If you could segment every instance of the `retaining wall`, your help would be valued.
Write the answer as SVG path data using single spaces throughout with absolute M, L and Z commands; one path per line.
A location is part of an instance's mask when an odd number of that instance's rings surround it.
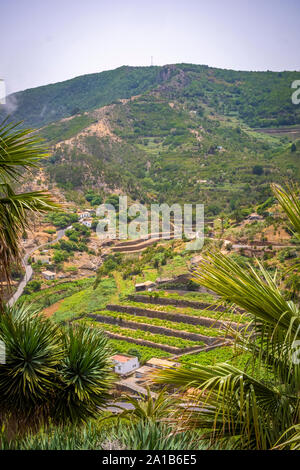
M 118 325 L 121 327 L 133 329 L 137 330 L 138 329 L 145 331 L 148 331 L 154 334 L 160 334 L 168 336 L 175 337 L 192 341 L 202 341 L 206 344 L 211 344 L 219 337 L 211 337 L 203 335 L 196 333 L 175 330 L 161 326 L 151 325 L 143 323 L 139 323 L 119 318 L 110 317 L 103 315 L 95 314 L 97 315 L 89 314 L 88 317 L 93 319 L 101 323 L 104 323 Z
M 105 333 L 108 337 L 112 339 L 123 340 L 130 343 L 137 344 L 143 346 L 147 346 L 153 348 L 159 349 L 170 353 L 175 355 L 180 353 L 184 351 L 184 352 L 188 352 L 192 351 L 197 350 L 199 349 L 199 345 L 193 347 L 181 349 L 176 347 L 162 344 L 155 343 L 151 341 L 147 340 L 128 337 L 106 331 Z
M 123 312 L 128 313 L 133 315 L 144 316 L 152 318 L 156 318 L 165 319 L 170 321 L 190 324 L 195 325 L 199 325 L 221 329 L 219 328 L 225 329 L 227 325 L 225 321 L 217 320 L 211 318 L 199 316 L 192 316 L 171 312 L 159 311 L 137 307 L 120 305 L 109 304 L 106 307 L 107 310 L 117 312 Z M 232 322 L 229 323 L 233 326 L 237 325 Z

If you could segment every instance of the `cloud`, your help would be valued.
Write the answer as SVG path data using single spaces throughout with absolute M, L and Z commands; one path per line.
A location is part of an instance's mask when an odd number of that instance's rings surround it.
M 0 105 L 3 104 L 5 104 L 6 100 L 6 92 L 5 81 L 2 79 L 0 79 Z
M 15 95 L 10 95 L 6 97 L 6 101 L 4 107 L 6 113 L 9 114 L 14 114 L 18 107 L 17 99 Z

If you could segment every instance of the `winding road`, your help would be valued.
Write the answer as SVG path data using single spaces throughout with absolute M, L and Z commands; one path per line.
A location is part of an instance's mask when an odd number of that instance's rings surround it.
M 33 274 L 33 270 L 30 264 L 28 264 L 28 260 L 33 253 L 37 250 L 48 246 L 55 243 L 62 238 L 65 234 L 66 230 L 73 228 L 70 226 L 65 229 L 59 230 L 55 239 L 50 242 L 45 243 L 30 250 L 24 257 L 22 261 L 25 271 L 25 275 L 19 284 L 16 291 L 7 303 L 11 308 L 14 304 L 22 294 L 27 284 L 31 279 Z

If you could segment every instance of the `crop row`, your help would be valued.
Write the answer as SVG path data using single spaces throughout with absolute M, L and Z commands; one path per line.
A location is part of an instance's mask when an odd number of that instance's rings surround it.
M 110 342 L 114 353 L 118 353 L 127 354 L 135 356 L 139 358 L 141 364 L 145 363 L 148 360 L 154 357 L 166 358 L 171 356 L 171 354 L 156 348 L 152 348 L 148 346 L 140 346 L 142 345 L 128 343 L 127 341 L 111 339 Z
M 186 331 L 184 332 L 190 333 L 201 334 L 209 337 L 213 337 L 224 336 L 225 332 L 214 328 L 207 327 L 200 325 L 193 325 L 185 323 L 174 322 L 157 318 L 153 318 L 135 315 L 123 312 L 114 312 L 106 310 L 101 311 L 97 311 L 92 313 L 102 315 L 109 317 L 127 320 L 128 321 L 162 327 L 169 328 L 173 330 Z
M 144 295 L 150 297 L 159 297 L 168 299 L 183 300 L 188 300 L 202 302 L 209 302 L 213 303 L 216 299 L 214 295 L 207 293 L 201 293 L 197 292 L 189 291 L 181 295 L 176 292 L 165 291 L 161 290 L 162 291 L 153 291 L 155 292 L 143 291 L 139 292 L 139 295 Z
M 249 354 L 239 354 L 235 351 L 233 347 L 227 346 L 211 350 L 206 352 L 204 351 L 199 353 L 186 355 L 181 357 L 180 360 L 181 363 L 186 365 L 199 364 L 205 366 L 209 366 L 228 361 L 233 364 L 237 367 L 243 367 L 246 363 L 249 357 Z
M 98 324 L 100 323 L 91 320 L 87 323 L 91 323 L 95 326 L 106 331 L 114 333 L 121 335 L 125 337 L 129 337 L 135 339 L 146 340 L 158 344 L 172 346 L 181 349 L 187 348 L 199 345 L 200 346 L 204 344 L 202 341 L 193 341 L 177 338 L 171 336 L 167 336 L 160 334 L 154 334 L 147 331 L 139 330 L 140 329 L 135 330 L 127 328 L 121 328 L 117 325 L 106 324 L 104 323 Z M 81 322 L 85 322 L 88 320 L 81 320 Z
M 247 320 L 245 316 L 241 314 L 230 313 L 226 312 L 224 313 L 216 312 L 208 310 L 203 310 L 195 309 L 188 307 L 176 307 L 176 306 L 153 304 L 137 302 L 131 300 L 127 300 L 119 303 L 121 305 L 154 310 L 157 311 L 162 311 L 200 317 L 201 316 L 217 320 L 218 319 L 228 321 L 232 321 L 238 323 L 245 323 Z

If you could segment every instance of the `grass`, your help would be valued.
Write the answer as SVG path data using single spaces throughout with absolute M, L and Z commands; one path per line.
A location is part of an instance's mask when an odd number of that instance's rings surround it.
M 66 321 L 79 316 L 104 308 L 110 302 L 117 299 L 117 291 L 115 282 L 113 278 L 106 278 L 101 281 L 96 289 L 91 286 L 65 299 L 53 316 L 55 321 Z
M 28 295 L 24 294 L 21 296 L 19 302 L 23 302 L 31 304 L 33 309 L 41 310 L 55 303 L 60 300 L 65 298 L 70 297 L 75 293 L 82 290 L 87 288 L 93 284 L 94 280 L 93 278 L 84 278 L 75 281 L 63 282 L 56 281 L 49 287 L 37 292 Z
M 143 346 L 136 344 L 129 343 L 124 340 L 117 340 L 111 339 L 110 341 L 112 348 L 116 353 L 120 353 L 132 355 L 137 355 L 139 358 L 141 364 L 143 364 L 150 359 L 154 357 L 164 358 L 171 357 L 171 354 L 156 348 L 152 348 L 147 346 Z
M 151 297 L 157 297 L 170 299 L 181 300 L 188 300 L 202 302 L 215 302 L 216 297 L 213 294 L 196 292 L 182 292 L 182 294 L 178 294 L 177 292 L 164 291 L 163 290 L 159 291 L 150 292 L 146 291 L 137 293 L 140 295 L 143 295 Z
M 188 307 L 178 307 L 171 305 L 164 305 L 144 303 L 127 300 L 121 302 L 121 305 L 140 308 L 153 310 L 158 311 L 162 311 L 181 314 L 184 315 L 196 316 L 200 317 L 201 316 L 211 318 L 216 320 L 220 319 L 222 320 L 238 322 L 245 323 L 247 320 L 245 316 L 241 314 L 237 314 L 225 312 L 215 312 L 213 311 L 196 309 Z
M 251 355 L 244 353 L 238 356 L 232 347 L 227 346 L 225 347 L 218 348 L 206 352 L 202 352 L 185 356 L 182 356 L 179 360 L 182 364 L 186 365 L 199 364 L 205 366 L 210 366 L 219 363 L 228 361 L 237 367 L 243 368 L 246 364 Z

